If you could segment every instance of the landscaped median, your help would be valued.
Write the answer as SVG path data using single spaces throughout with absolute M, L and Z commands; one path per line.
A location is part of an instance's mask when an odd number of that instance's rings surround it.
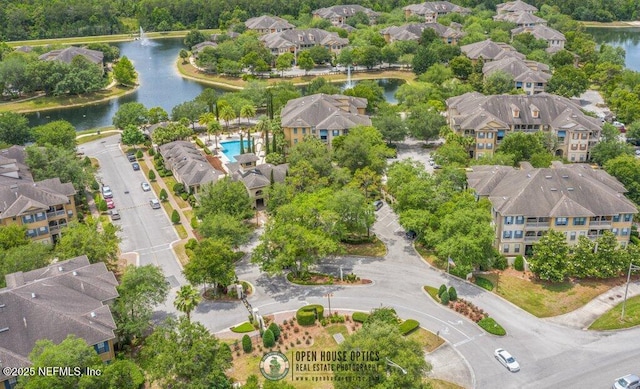
M 640 296 L 635 296 L 627 299 L 625 307 L 625 315 L 623 320 L 622 317 L 622 303 L 620 303 L 601 316 L 593 323 L 589 327 L 590 330 L 615 330 L 634 327 L 640 325 Z
M 299 285 L 315 286 L 318 285 L 363 285 L 372 284 L 371 280 L 361 278 L 352 273 L 344 274 L 342 278 L 327 274 L 314 272 L 306 272 L 297 277 L 292 271 L 286 275 L 287 280 L 292 283 Z
M 424 289 L 435 301 L 447 306 L 451 309 L 473 321 L 488 333 L 499 336 L 505 336 L 506 332 L 503 327 L 498 324 L 494 319 L 490 318 L 488 313 L 476 306 L 472 303 L 463 299 L 458 299 L 456 289 L 451 286 L 448 290 L 445 285 L 441 285 L 439 289 L 431 286 L 424 286 Z

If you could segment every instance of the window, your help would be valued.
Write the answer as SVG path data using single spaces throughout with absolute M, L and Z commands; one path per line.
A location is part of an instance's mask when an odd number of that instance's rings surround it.
M 34 219 L 33 215 L 25 215 L 23 216 L 22 217 L 23 223 L 28 224 L 26 223 L 31 223 L 35 220 Z
M 478 138 L 485 138 L 485 133 L 483 132 L 478 132 L 477 135 Z
M 533 85 L 532 84 L 531 82 L 527 82 L 526 85 L 527 88 L 529 88 Z
M 492 149 L 493 144 L 491 143 L 487 143 L 486 146 L 487 149 Z
M 565 217 L 558 217 L 560 218 L 556 218 L 555 226 L 566 226 L 567 224 L 567 218 Z
M 581 136 L 582 139 L 587 139 L 588 135 L 587 133 L 582 133 Z
M 524 224 L 524 216 L 516 216 L 515 220 L 515 224 Z
M 506 239 L 511 239 L 512 235 L 512 231 L 503 231 L 503 238 Z
M 293 128 L 293 134 L 296 135 L 298 134 L 298 129 L 297 128 Z
M 517 230 L 515 231 L 514 232 L 514 238 L 519 239 L 521 239 L 523 236 L 523 230 Z
M 340 131 L 338 130 L 332 130 L 332 136 L 335 137 L 339 136 L 340 135 Z
M 344 129 L 343 131 L 343 135 L 347 135 L 349 133 L 349 129 Z
M 477 146 L 478 149 L 483 149 L 484 147 L 484 143 L 478 143 Z
M 314 128 L 311 129 L 311 134 L 314 135 L 316 135 L 316 129 Z
M 306 133 L 306 128 L 302 128 L 302 134 L 305 135 Z
M 575 241 L 576 239 L 576 232 L 574 231 L 573 230 L 570 234 L 570 239 L 571 241 Z
M 621 234 L 623 236 L 628 236 L 629 234 L 629 228 L 623 228 Z
M 109 345 L 107 341 L 99 343 L 95 345 L 94 344 L 94 348 L 98 354 L 101 354 L 109 351 Z
M 513 217 L 511 216 L 506 216 L 505 219 L 505 224 L 513 224 Z
M 616 236 L 618 236 L 619 232 L 618 228 L 614 228 L 610 231 Z
M 503 247 L 503 252 L 505 253 L 509 253 L 509 244 L 504 244 Z
M 298 139 L 294 139 L 294 144 L 297 144 L 298 143 Z
M 619 213 L 618 215 L 614 215 L 613 218 L 613 222 L 619 222 L 621 218 L 621 216 Z
M 580 226 L 586 225 L 586 217 L 574 217 L 573 221 L 573 225 Z
M 487 138 L 489 139 L 493 139 L 494 135 L 492 132 L 488 132 L 490 133 L 487 133 Z
M 632 219 L 632 214 L 624 214 L 624 221 L 626 222 L 630 222 Z

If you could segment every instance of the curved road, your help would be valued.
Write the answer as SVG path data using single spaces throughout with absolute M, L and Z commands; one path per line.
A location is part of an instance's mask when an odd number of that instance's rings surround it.
M 394 307 L 400 317 L 417 319 L 423 328 L 439 333 L 464 360 L 458 357 L 446 360 L 460 365 L 458 370 L 470 369 L 469 386 L 479 388 L 585 388 L 610 387 L 615 378 L 639 370 L 640 351 L 637 346 L 640 328 L 612 333 L 584 331 L 566 327 L 548 320 L 539 319 L 495 295 L 431 267 L 421 259 L 406 239 L 394 213 L 385 205 L 378 213 L 373 230 L 387 246 L 388 252 L 384 258 L 340 258 L 325 262 L 322 266 L 339 274 L 338 267 L 342 265 L 345 274 L 352 271 L 361 277 L 373 280 L 374 284 L 366 286 L 332 286 L 310 287 L 292 285 L 282 277 L 268 277 L 245 258 L 237 267 L 238 277 L 254 284 L 256 291 L 248 300 L 262 315 L 295 310 L 304 305 L 316 303 L 327 305 L 326 293 L 332 292 L 331 309 L 368 310 L 382 306 Z M 172 288 L 168 301 L 156 309 L 157 318 L 176 314 L 172 301 L 178 287 L 185 282 L 176 258 L 168 244 L 177 237 L 164 211 L 151 209 L 147 204 L 149 193 L 139 190 L 139 182 L 144 180 L 143 174 L 132 170 L 117 144 L 117 137 L 108 138 L 82 145 L 78 148 L 101 161 L 101 181 L 112 186 L 118 208 L 124 211 L 119 225 L 123 228 L 122 251 L 136 251 L 139 264 L 154 263 L 162 267 Z M 467 299 L 486 311 L 506 328 L 508 336 L 500 338 L 487 334 L 475 324 L 451 310 L 436 303 L 421 289 L 425 285 L 438 286 L 442 283 L 455 286 L 460 297 Z M 191 316 L 215 332 L 220 331 L 247 320 L 248 312 L 242 304 L 204 301 Z M 493 349 L 503 347 L 516 356 L 522 367 L 519 373 L 510 373 L 493 358 Z M 245 249 L 248 253 L 256 243 L 255 238 Z

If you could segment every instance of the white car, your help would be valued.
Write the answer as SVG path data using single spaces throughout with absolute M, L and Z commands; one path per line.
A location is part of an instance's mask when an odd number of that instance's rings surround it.
M 512 372 L 516 372 L 520 370 L 520 365 L 512 355 L 508 352 L 501 348 L 499 348 L 494 351 L 494 355 L 496 359 L 510 371 Z
M 103 186 L 102 191 L 103 196 L 105 199 L 112 198 L 113 196 L 112 192 L 109 186 Z
M 146 182 L 142 182 L 141 184 L 142 190 L 146 192 L 146 191 L 150 191 L 151 189 L 150 185 Z
M 152 209 L 159 209 L 162 207 L 157 199 L 150 199 L 149 202 L 151 206 Z
M 613 389 L 636 389 L 640 388 L 640 377 L 634 374 L 629 374 L 619 378 L 614 382 Z

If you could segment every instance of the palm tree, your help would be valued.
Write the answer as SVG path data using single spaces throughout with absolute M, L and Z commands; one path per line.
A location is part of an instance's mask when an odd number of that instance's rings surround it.
M 180 311 L 186 314 L 187 320 L 191 321 L 190 320 L 190 314 L 197 306 L 201 302 L 202 298 L 198 290 L 194 288 L 191 284 L 187 284 L 182 286 L 178 292 L 174 301 L 174 306 Z
M 207 128 L 207 132 L 210 137 L 210 133 L 214 133 L 215 137 L 215 149 L 218 149 L 218 138 L 222 128 L 219 122 L 217 120 L 210 123 L 209 124 Z
M 207 112 L 202 114 L 199 116 L 199 124 L 207 127 L 207 132 L 209 136 L 209 142 L 210 140 L 210 135 L 208 130 L 211 123 L 216 121 L 215 115 L 211 112 Z
M 256 108 L 252 105 L 244 105 L 243 107 L 242 105 L 240 112 L 240 116 L 245 117 L 247 120 L 249 125 L 249 118 L 254 117 L 256 113 Z
M 256 125 L 256 131 L 260 131 L 263 141 L 263 148 L 265 151 L 265 155 L 270 152 L 269 147 L 269 132 L 271 125 L 270 120 L 263 116 L 262 116 Z
M 234 109 L 231 106 L 227 104 L 220 104 L 218 108 L 220 113 L 220 117 L 224 120 L 226 121 L 227 131 L 229 131 L 229 121 L 234 119 L 236 116 Z

